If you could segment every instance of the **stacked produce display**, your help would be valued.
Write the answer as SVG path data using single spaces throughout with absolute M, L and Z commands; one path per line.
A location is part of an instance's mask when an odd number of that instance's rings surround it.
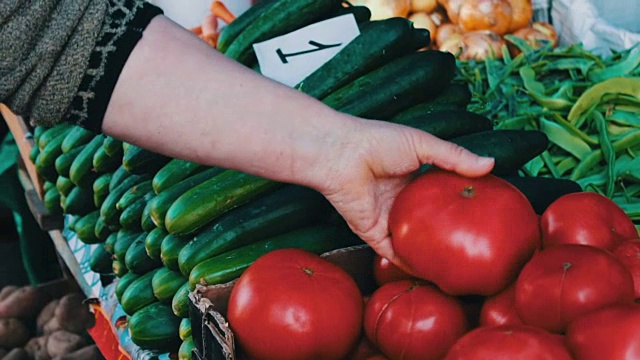
M 475 286 L 461 287 L 452 276 L 456 268 L 413 269 L 412 257 L 435 253 L 434 249 L 411 238 L 401 245 L 400 234 L 393 238 L 414 276 L 377 257 L 372 273 L 384 294 L 363 294 L 351 286 L 350 295 L 358 298 L 351 330 L 342 350 L 328 358 L 378 359 L 441 358 L 453 346 L 462 355 L 466 347 L 453 343 L 479 325 L 489 324 L 476 310 L 517 286 L 518 275 L 538 258 L 549 244 L 540 245 L 539 222 L 549 218 L 544 212 L 565 195 L 587 190 L 599 197 L 596 206 L 575 203 L 576 209 L 593 212 L 605 202 L 627 226 L 624 235 L 601 247 L 610 250 L 638 236 L 631 220 L 640 220 L 640 172 L 636 155 L 640 147 L 640 82 L 636 77 L 640 60 L 638 48 L 616 53 L 608 58 L 597 57 L 577 45 L 558 49 L 553 42 L 531 41 L 509 34 L 499 48 L 502 56 L 470 61 L 433 48 L 433 34 L 401 15 L 376 20 L 367 6 L 343 4 L 342 0 L 263 0 L 224 27 L 220 33 L 207 33 L 204 26 L 196 31 L 225 55 L 260 72 L 252 45 L 332 17 L 353 13 L 361 33 L 330 60 L 294 87 L 339 111 L 361 117 L 392 122 L 418 128 L 497 161 L 490 179 L 516 199 L 495 211 L 499 195 L 483 194 L 481 206 L 465 208 L 438 226 L 451 233 L 465 229 L 476 213 L 492 214 L 495 227 L 525 223 L 519 230 L 504 230 L 509 235 L 535 228 L 524 240 L 499 237 L 500 247 L 493 243 L 496 231 L 479 227 L 478 232 L 488 231 L 486 238 L 469 237 L 470 242 L 486 240 L 482 248 L 466 250 L 492 253 L 493 265 L 486 262 L 476 268 Z M 44 204 L 51 213 L 65 215 L 68 227 L 85 244 L 100 244 L 89 265 L 94 272 L 117 275 L 115 293 L 126 314 L 131 340 L 141 348 L 178 354 L 180 359 L 190 359 L 195 345 L 191 336 L 188 293 L 198 286 L 218 285 L 237 280 L 258 259 L 277 250 L 296 248 L 311 256 L 364 243 L 353 234 L 323 196 L 310 189 L 272 181 L 236 171 L 170 158 L 68 123 L 52 127 L 35 127 L 32 160 L 45 181 Z M 441 304 L 451 316 L 439 318 L 450 327 L 435 329 L 449 336 L 436 341 L 414 328 L 404 335 L 398 327 L 383 330 L 380 320 L 390 300 L 416 292 L 414 304 Z M 564 334 L 568 320 L 527 330 L 563 354 L 570 352 L 552 333 Z M 254 335 L 262 328 L 253 319 L 242 319 L 238 295 L 232 295 L 229 305 L 230 327 L 236 332 L 248 320 Z M 241 331 L 237 336 L 240 349 L 258 357 L 287 358 L 265 353 Z M 441 194 L 460 179 L 442 179 L 423 186 Z M 534 326 L 539 315 L 520 311 L 503 315 Z M 584 310 L 634 301 L 628 292 L 609 302 L 583 305 Z M 481 271 L 506 261 L 499 281 L 483 288 L 482 280 L 492 281 L 494 274 Z M 457 254 L 455 245 L 450 250 L 452 264 L 472 264 L 474 260 Z M 616 262 L 625 286 L 634 284 L 628 270 Z M 515 296 L 526 308 L 528 287 L 521 285 Z M 426 165 L 419 170 L 426 177 L 438 176 L 438 172 Z M 447 204 L 433 205 L 434 216 L 447 210 Z M 472 184 L 464 197 L 478 201 Z M 414 338 L 409 345 L 388 334 Z M 541 313 L 558 304 L 551 301 L 540 307 Z M 559 243 L 586 243 L 569 237 Z M 448 274 L 442 284 L 433 273 Z M 439 234 L 444 244 L 455 235 Z M 263 331 L 277 333 L 277 323 Z M 415 350 L 422 356 L 403 357 Z M 437 204 L 432 198 L 421 204 Z M 495 326 L 513 322 L 496 321 Z M 603 251 L 593 256 L 608 257 Z M 370 302 L 362 305 L 362 296 Z M 417 207 L 411 213 L 421 214 Z

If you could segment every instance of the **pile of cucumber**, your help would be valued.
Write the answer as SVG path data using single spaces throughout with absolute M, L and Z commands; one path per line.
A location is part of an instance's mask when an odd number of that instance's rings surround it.
M 128 324 L 133 341 L 142 348 L 179 353 L 185 359 L 192 344 L 189 326 L 188 293 L 198 285 L 222 284 L 235 279 L 259 256 L 278 248 L 297 247 L 318 253 L 362 243 L 348 228 L 323 196 L 307 188 L 272 181 L 237 171 L 201 165 L 164 156 L 70 124 L 61 124 L 51 128 L 37 127 L 33 133 L 37 144 L 30 157 L 45 180 L 45 206 L 53 213 L 70 215 L 68 225 L 85 244 L 100 244 L 90 264 L 93 271 L 117 275 L 116 295 L 129 318 Z M 344 7 L 341 0 L 263 0 L 226 27 L 221 33 L 219 47 L 222 52 L 248 66 L 256 67 L 251 44 L 286 33 L 319 20 L 352 12 L 359 23 L 361 33 L 336 56 L 295 87 L 340 111 L 358 116 L 394 122 L 418 128 L 466 147 L 474 152 L 496 158 L 495 174 L 517 175 L 518 169 L 548 147 L 547 137 L 539 131 L 493 130 L 493 124 L 485 117 L 465 110 L 471 98 L 468 86 L 451 82 L 457 67 L 452 54 L 422 49 L 429 45 L 429 33 L 423 29 L 417 29 L 404 17 L 369 22 L 370 10 L 361 6 Z

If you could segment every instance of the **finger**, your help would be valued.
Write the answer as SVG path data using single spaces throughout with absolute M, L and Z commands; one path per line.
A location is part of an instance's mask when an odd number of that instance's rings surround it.
M 475 177 L 486 175 L 490 172 L 494 165 L 494 159 L 489 157 L 482 157 L 454 143 L 442 140 L 427 133 L 422 133 L 417 136 L 418 138 L 415 142 L 416 146 L 416 150 L 422 163 L 432 164 L 440 168 L 457 173 L 464 176 Z

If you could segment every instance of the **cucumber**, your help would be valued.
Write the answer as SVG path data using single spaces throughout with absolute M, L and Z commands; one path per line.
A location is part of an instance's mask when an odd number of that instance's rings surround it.
M 321 100 L 327 105 L 339 111 L 356 116 L 382 120 L 391 118 L 401 111 L 438 94 L 445 87 L 449 85 L 455 73 L 456 66 L 455 58 L 451 53 L 431 50 L 427 50 L 406 55 L 396 59 L 375 70 L 360 77 Z
M 145 248 L 148 255 L 153 259 L 161 261 L 161 246 L 164 239 L 168 234 L 163 228 L 155 228 L 149 232 L 145 240 Z
M 426 116 L 430 113 L 439 110 L 456 109 L 465 110 L 471 101 L 471 92 L 467 84 L 453 83 L 440 94 L 434 98 L 422 103 L 413 106 L 394 115 L 390 120 L 393 122 L 400 122 L 403 120 L 422 116 Z
M 40 152 L 40 150 L 37 145 L 36 147 L 35 144 L 31 149 L 29 153 L 29 158 L 32 163 L 35 163 L 36 159 Z
M 106 154 L 104 146 L 100 146 L 95 153 L 92 160 L 93 170 L 97 173 L 101 174 L 115 171 L 121 164 L 121 158 L 114 156 L 110 156 Z
M 174 314 L 180 318 L 189 318 L 189 301 L 190 301 L 188 296 L 190 292 L 190 288 L 189 281 L 185 281 L 185 282 L 177 291 L 172 299 L 171 307 Z
M 216 47 L 221 53 L 225 53 L 232 41 L 260 16 L 261 16 L 267 8 L 272 6 L 279 0 L 261 0 L 244 12 L 233 21 L 222 28 L 219 35 Z
M 93 199 L 94 205 L 98 208 L 100 208 L 109 193 L 109 184 L 111 180 L 113 173 L 106 173 L 99 176 L 94 182 L 92 186 L 93 192 Z
M 38 145 L 39 139 L 42 134 L 47 130 L 50 128 L 43 126 L 35 126 L 33 129 L 33 136 L 36 148 Z
M 189 318 L 185 318 L 181 320 L 179 328 L 179 335 L 182 340 L 184 340 L 189 337 L 191 337 L 192 331 L 191 325 L 191 321 Z
M 65 134 L 60 134 L 60 135 L 52 139 L 44 148 L 40 150 L 39 162 L 41 163 L 40 166 L 49 168 L 53 169 L 57 172 L 55 165 L 56 159 L 62 154 L 61 145 L 65 138 Z
M 474 133 L 492 130 L 493 126 L 493 122 L 488 118 L 482 115 L 464 110 L 438 110 L 426 115 L 401 120 L 396 123 L 413 127 L 430 133 L 435 136 L 446 140 Z
M 109 191 L 111 191 L 117 187 L 119 185 L 127 178 L 133 174 L 128 173 L 122 164 L 118 169 L 115 170 L 111 178 L 109 185 Z
M 151 209 L 152 201 L 156 196 L 153 197 L 153 198 L 148 201 L 144 208 L 142 212 L 141 219 L 141 226 L 143 230 L 149 232 L 156 228 L 156 226 L 151 217 Z
M 113 232 L 110 228 L 106 226 L 102 220 L 103 219 L 99 217 L 95 225 L 94 231 L 96 238 L 97 238 L 102 241 L 106 241 L 108 238 Z
M 101 134 L 96 136 L 85 146 L 72 163 L 69 172 L 69 177 L 77 186 L 85 188 L 91 187 L 98 176 L 98 174 L 93 171 L 93 157 L 95 153 L 101 146 L 105 136 Z
M 234 170 L 228 170 L 190 189 L 175 200 L 167 212 L 165 218 L 165 227 L 169 233 L 177 235 L 186 235 L 192 233 L 227 211 L 245 203 L 283 184 Z
M 89 260 L 89 266 L 92 271 L 101 274 L 108 274 L 112 273 L 112 262 L 111 255 L 106 251 L 105 247 L 100 243 L 91 253 Z
M 81 241 L 86 244 L 94 244 L 103 242 L 95 236 L 95 229 L 96 223 L 100 215 L 98 210 L 93 211 L 81 217 L 75 224 L 74 228 L 76 233 Z
M 68 218 L 67 225 L 66 225 L 68 229 L 75 232 L 75 225 L 77 222 L 81 217 L 82 216 L 68 215 L 67 218 Z
M 324 197 L 319 193 L 310 189 L 293 185 L 287 185 L 280 189 L 230 211 L 201 230 L 179 253 L 178 260 L 180 271 L 187 276 L 196 265 L 209 258 L 259 240 L 267 238 L 299 228 L 322 222 L 327 219 L 332 207 Z
M 74 148 L 67 152 L 62 154 L 55 159 L 54 164 L 56 171 L 60 176 L 69 177 L 69 173 L 71 166 L 73 162 L 83 149 L 84 149 L 85 145 L 83 145 Z
M 181 342 L 179 335 L 179 326 L 181 319 L 174 315 L 170 306 L 160 303 L 155 303 L 147 306 L 139 310 L 129 318 L 128 323 L 129 333 L 133 342 L 139 347 L 143 349 L 149 349 L 154 351 L 176 353 L 179 349 Z
M 179 159 L 172 159 L 161 169 L 156 173 L 152 181 L 153 190 L 158 194 L 188 177 L 207 168 L 203 165 L 188 161 Z
M 69 123 L 64 122 L 59 124 L 52 127 L 46 128 L 40 135 L 37 140 L 37 145 L 41 152 L 48 144 L 50 142 L 59 136 L 68 134 L 75 126 Z
M 54 182 L 57 180 L 58 174 L 55 169 L 55 165 L 47 164 L 42 161 L 43 153 L 44 152 L 40 151 L 36 158 L 34 163 L 36 171 L 45 181 L 50 182 Z
M 544 177 L 512 176 L 503 176 L 502 178 L 513 185 L 526 196 L 537 214 L 541 215 L 549 205 L 562 196 L 570 193 L 574 193 L 584 191 L 577 182 L 567 179 Z
M 85 215 L 96 210 L 93 198 L 94 196 L 93 189 L 87 189 L 75 186 L 66 197 L 65 206 L 63 210 L 66 214 L 81 215 Z
M 124 194 L 136 185 L 142 182 L 149 180 L 149 175 L 131 175 L 123 181 L 107 195 L 100 209 L 100 215 L 105 223 L 110 226 L 117 226 L 119 223 L 119 219 L 121 212 L 116 208 L 116 204 Z
M 189 286 L 191 290 L 195 289 L 196 284 L 207 285 L 223 284 L 235 279 L 241 275 L 247 267 L 251 265 L 257 258 L 271 251 L 284 248 L 300 248 L 317 254 L 361 243 L 363 242 L 349 230 L 341 226 L 319 225 L 295 230 L 250 244 L 208 259 L 195 266 L 189 276 Z
M 122 296 L 127 287 L 142 275 L 140 275 L 133 273 L 128 273 L 116 281 L 115 290 L 116 297 L 120 303 Z
M 204 170 L 200 173 L 191 176 L 172 186 L 156 196 L 149 204 L 150 217 L 154 224 L 159 227 L 165 227 L 165 219 L 167 211 L 176 199 L 189 190 L 196 186 L 213 177 L 221 173 L 225 170 L 223 169 L 215 167 Z
M 280 0 L 263 10 L 261 15 L 248 25 L 231 43 L 225 51 L 225 55 L 239 62 L 248 66 L 254 61 L 255 57 L 253 50 L 253 44 L 285 34 L 310 24 L 321 18 L 327 13 L 341 6 L 342 0 Z
M 145 235 L 145 233 L 133 231 L 121 230 L 117 234 L 117 238 L 114 244 L 114 251 L 113 255 L 115 259 L 123 263 L 123 266 L 125 261 L 126 253 L 131 244 L 143 235 Z
M 190 336 L 186 338 L 185 338 L 179 348 L 178 353 L 178 360 L 191 360 L 192 358 L 192 353 L 195 348 L 195 344 L 191 336 Z
M 61 145 L 61 149 L 63 153 L 67 153 L 75 149 L 83 146 L 92 140 L 96 135 L 95 133 L 82 127 L 78 126 L 74 126 L 72 130 L 68 133 Z
M 124 154 L 123 153 L 122 141 L 121 141 L 109 136 L 106 136 L 103 143 L 103 147 L 107 155 L 113 157 L 120 157 Z
M 130 144 L 126 151 L 125 150 L 122 159 L 122 164 L 127 171 L 133 174 L 154 174 L 172 159 L 170 158 L 148 150 Z
M 119 261 L 114 259 L 112 262 L 112 270 L 115 275 L 120 278 L 124 276 L 128 273 L 128 269 L 126 267 L 123 263 Z
M 129 271 L 141 275 L 146 273 L 161 266 L 161 262 L 151 259 L 146 252 L 144 240 L 147 237 L 145 232 L 144 235 L 137 238 L 128 248 L 125 257 L 125 265 Z
M 141 229 L 141 220 L 143 211 L 147 204 L 155 195 L 154 191 L 149 191 L 149 192 L 122 211 L 119 220 L 120 226 L 124 229 Z
M 168 234 L 163 240 L 161 244 L 161 253 L 160 257 L 163 265 L 167 268 L 173 270 L 179 270 L 178 257 L 180 252 L 184 247 L 192 238 L 186 237 L 182 237 L 171 234 Z
M 362 5 L 354 5 L 348 4 L 348 6 L 343 6 L 339 7 L 335 10 L 327 14 L 326 18 L 321 18 L 317 21 L 321 21 L 345 15 L 352 14 L 357 24 L 365 24 L 371 20 L 372 15 L 371 11 L 368 6 Z
M 107 238 L 104 243 L 105 250 L 112 255 L 116 252 L 114 247 L 118 237 L 118 232 L 112 232 Z
M 188 279 L 179 272 L 165 268 L 160 268 L 153 277 L 152 284 L 153 292 L 158 301 L 170 304 L 175 294 L 178 290 Z
M 46 191 L 43 197 L 43 202 L 45 207 L 50 214 L 55 215 L 61 215 L 63 212 L 61 206 L 61 195 L 57 188 L 53 187 Z
M 49 181 L 45 181 L 43 184 L 43 189 L 45 192 L 50 190 L 57 187 L 55 185 L 55 181 L 53 182 Z
M 148 192 L 153 190 L 152 187 L 151 180 L 146 180 L 138 183 L 125 192 L 117 202 L 116 205 L 116 209 L 122 211 L 135 202 L 139 199 L 145 196 Z
M 131 283 L 126 289 L 123 294 L 120 303 L 123 309 L 128 315 L 132 315 L 146 306 L 158 302 L 154 295 L 151 282 L 154 275 L 159 269 L 154 269 L 142 275 Z
M 381 66 L 398 57 L 412 52 L 419 48 L 429 44 L 429 36 L 428 31 L 414 29 L 412 23 L 408 19 L 400 17 L 395 17 L 387 19 L 369 22 L 361 26 L 361 33 L 332 58 L 294 87 L 317 99 L 322 99 L 359 77 Z M 426 33 L 422 44 L 416 47 L 411 40 L 414 31 L 420 31 Z
M 57 180 L 56 181 L 56 189 L 58 190 L 61 195 L 68 196 L 75 186 L 71 180 L 63 176 L 58 176 Z

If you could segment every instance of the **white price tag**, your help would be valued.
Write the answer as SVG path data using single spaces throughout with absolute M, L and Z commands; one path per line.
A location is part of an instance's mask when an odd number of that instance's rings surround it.
M 349 14 L 333 18 L 310 25 L 290 33 L 253 45 L 260 67 L 261 74 L 291 87 L 297 84 L 333 57 L 346 45 L 359 35 L 360 31 L 353 15 Z

